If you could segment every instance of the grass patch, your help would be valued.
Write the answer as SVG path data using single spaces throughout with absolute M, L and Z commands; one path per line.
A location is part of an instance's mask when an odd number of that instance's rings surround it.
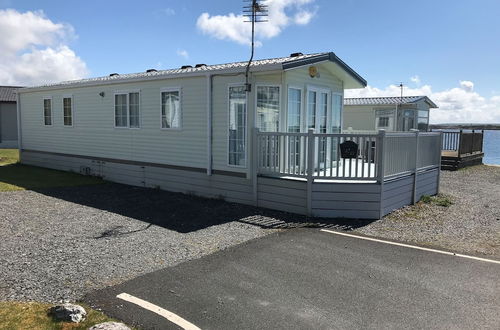
M 0 149 L 0 166 L 6 165 L 13 164 L 17 163 L 19 160 L 19 153 L 18 149 Z
M 447 197 L 443 195 L 440 195 L 432 196 L 425 195 L 421 197 L 420 201 L 426 204 L 432 204 L 444 207 L 448 207 L 452 205 L 453 204 L 451 200 Z
M 80 174 L 54 170 L 32 166 L 25 165 L 18 163 L 19 159 L 19 153 L 17 149 L 0 149 L 0 191 L 30 190 L 44 188 L 86 185 L 103 183 L 102 179 L 94 177 L 80 175 Z
M 61 322 L 53 319 L 48 313 L 49 309 L 54 305 L 49 304 L 34 302 L 23 303 L 19 302 L 0 302 L 0 330 L 23 330 L 27 329 L 34 330 L 74 330 L 87 329 L 96 324 L 109 321 L 116 321 L 97 311 L 93 310 L 88 305 L 80 304 L 87 312 L 87 316 L 86 320 L 80 323 Z
M 85 176 L 75 173 L 54 170 L 32 166 L 24 165 L 18 163 L 0 167 L 0 191 L 30 190 L 43 188 L 60 187 L 85 185 L 96 184 L 100 184 L 104 182 L 102 179 L 95 177 Z

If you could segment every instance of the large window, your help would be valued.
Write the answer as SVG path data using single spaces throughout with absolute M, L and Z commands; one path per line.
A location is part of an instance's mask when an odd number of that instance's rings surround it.
M 161 129 L 177 129 L 181 127 L 181 112 L 180 89 L 174 89 L 176 90 L 170 89 L 172 90 L 163 90 L 161 93 Z
M 427 110 L 419 110 L 418 113 L 418 129 L 421 131 L 428 131 L 429 119 L 429 111 Z
M 72 97 L 63 97 L 63 122 L 64 126 L 72 126 L 73 124 L 73 112 Z
M 48 125 L 52 125 L 52 99 L 50 98 L 44 98 L 43 103 L 44 124 L 45 125 L 50 126 Z
M 331 128 L 332 126 L 331 132 L 334 133 L 341 133 L 341 126 L 343 102 L 343 98 L 342 94 L 338 94 L 334 93 L 332 95 L 332 115 Z
M 245 166 L 246 162 L 246 94 L 244 86 L 231 86 L 229 89 L 229 121 L 228 144 L 229 165 L 241 166 Z
M 278 131 L 279 127 L 280 91 L 279 86 L 257 86 L 257 126 L 261 131 L 270 132 L 274 132 Z
M 288 91 L 288 132 L 292 132 L 295 133 L 300 132 L 301 118 L 302 93 L 300 89 L 293 88 L 289 88 Z
M 139 96 L 139 92 L 133 92 L 129 93 L 115 93 L 115 127 L 124 128 L 140 128 L 140 117 Z

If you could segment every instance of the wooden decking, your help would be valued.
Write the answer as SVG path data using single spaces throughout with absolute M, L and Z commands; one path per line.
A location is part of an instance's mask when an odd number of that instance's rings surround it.
M 465 132 L 461 130 L 457 132 L 443 132 L 441 159 L 441 169 L 446 170 L 457 170 L 464 167 L 482 164 L 482 160 L 484 156 L 482 148 L 483 142 L 483 132 L 475 132 L 473 129 L 472 132 Z

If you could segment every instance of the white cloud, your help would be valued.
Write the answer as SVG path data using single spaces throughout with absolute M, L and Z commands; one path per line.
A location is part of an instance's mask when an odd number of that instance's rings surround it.
M 419 76 L 417 75 L 416 75 L 412 77 L 411 76 L 410 80 L 417 85 L 420 85 L 421 81 Z
M 256 24 L 255 32 L 258 46 L 262 44 L 261 40 L 268 39 L 278 36 L 286 27 L 294 24 L 299 25 L 305 25 L 309 23 L 315 15 L 316 11 L 307 7 L 315 0 L 267 0 L 264 4 L 268 6 L 268 13 L 267 22 L 260 23 Z M 237 15 L 233 13 L 225 15 L 214 15 L 212 16 L 208 13 L 202 13 L 198 18 L 197 23 L 197 27 L 201 32 L 205 34 L 221 40 L 227 40 L 239 43 L 245 45 L 249 45 L 251 41 L 251 24 L 246 22 L 247 18 L 242 15 Z
M 437 109 L 432 109 L 430 119 L 431 123 L 500 123 L 500 95 L 494 95 L 490 97 L 485 97 L 474 91 L 474 83 L 470 81 L 460 81 L 458 87 L 451 88 L 446 90 L 433 92 L 431 85 L 425 85 L 415 88 L 404 87 L 404 95 L 426 95 L 440 107 Z M 367 97 L 390 96 L 400 96 L 400 87 L 395 85 L 390 85 L 383 89 L 369 86 L 363 89 L 346 90 L 345 97 Z
M 166 8 L 162 10 L 163 13 L 168 16 L 172 16 L 176 14 L 175 10 L 172 8 Z
M 82 78 L 88 74 L 86 65 L 67 45 L 68 41 L 76 37 L 73 29 L 69 24 L 55 23 L 45 17 L 44 13 L 40 11 L 21 13 L 12 9 L 0 10 L 0 35 L 8 37 L 0 38 L 0 84 L 11 85 L 33 85 Z
M 182 57 L 186 59 L 190 58 L 189 57 L 189 53 L 185 50 L 179 49 L 177 51 L 177 55 Z

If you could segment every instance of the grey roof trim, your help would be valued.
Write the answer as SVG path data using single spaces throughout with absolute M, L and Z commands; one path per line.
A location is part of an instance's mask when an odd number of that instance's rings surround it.
M 142 81 L 170 79 L 184 77 L 191 77 L 224 74 L 229 74 L 244 73 L 247 63 L 246 61 L 223 64 L 209 65 L 197 68 L 177 69 L 162 70 L 154 72 L 145 72 L 128 74 L 124 74 L 112 77 L 108 76 L 78 80 L 21 89 L 19 93 L 34 91 L 40 91 L 71 88 L 78 87 L 106 85 Z M 258 60 L 253 61 L 250 71 L 255 72 L 271 71 L 300 66 L 323 61 L 331 61 L 337 63 L 358 81 L 366 86 L 366 81 L 356 73 L 342 61 L 336 57 L 334 53 L 319 53 L 315 54 L 308 54 L 295 57 L 286 57 Z
M 373 97 L 351 98 L 344 98 L 344 105 L 351 106 L 379 106 L 384 105 L 407 104 L 411 104 L 423 100 L 432 108 L 439 108 L 436 104 L 426 96 L 403 96 L 403 98 L 399 97 Z
M 329 61 L 338 64 L 356 80 L 361 84 L 366 87 L 368 82 L 364 79 L 343 61 L 339 58 L 332 52 L 328 52 L 330 53 L 325 53 L 312 57 L 305 58 L 301 59 L 288 61 L 283 63 L 283 69 L 289 69 L 297 67 L 316 63 L 324 61 Z

